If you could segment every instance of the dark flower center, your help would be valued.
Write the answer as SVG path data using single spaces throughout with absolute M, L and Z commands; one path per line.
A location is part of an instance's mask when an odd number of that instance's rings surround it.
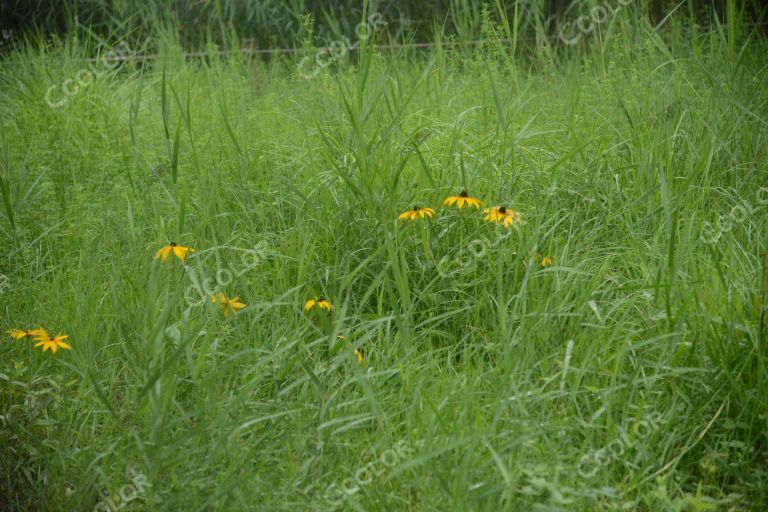
M 413 209 L 413 211 L 417 212 L 418 211 L 421 209 L 417 206 L 414 206 Z
M 317 299 L 317 302 L 324 302 L 327 300 L 323 297 L 321 297 Z
M 171 242 L 170 245 L 171 247 L 175 247 L 178 245 L 174 242 Z
M 498 209 L 498 213 L 503 214 L 501 215 L 506 214 L 507 210 L 506 208 L 502 206 Z
M 466 190 L 463 190 L 459 195 L 459 196 L 464 198 L 468 197 L 468 194 Z

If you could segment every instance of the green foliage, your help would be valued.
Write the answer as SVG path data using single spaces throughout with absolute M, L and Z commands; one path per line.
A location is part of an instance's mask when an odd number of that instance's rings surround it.
M 176 33 L 182 46 L 190 50 L 200 50 L 211 42 L 223 48 L 244 40 L 257 48 L 295 47 L 304 42 L 306 17 L 310 16 L 316 22 L 313 45 L 322 46 L 344 37 L 356 41 L 364 15 L 364 3 L 357 0 L 336 0 L 332 2 L 321 0 L 206 0 L 202 1 L 172 0 L 164 2 L 140 0 L 105 1 L 9 0 L 0 4 L 0 28 L 21 41 L 27 33 L 88 36 L 101 41 L 127 40 L 134 49 L 155 38 L 147 36 L 161 30 Z M 519 38 L 540 38 L 543 34 L 556 35 L 559 26 L 600 9 L 612 11 L 621 6 L 631 6 L 636 15 L 646 17 L 657 25 L 666 15 L 682 8 L 681 2 L 673 0 L 649 0 L 641 2 L 625 0 L 400 0 L 374 0 L 367 3 L 367 14 L 377 13 L 387 25 L 378 27 L 376 36 L 385 42 L 411 40 L 431 43 L 441 34 L 448 34 L 464 41 L 476 40 L 483 32 L 483 10 L 490 6 L 501 20 L 514 21 L 506 30 L 515 45 Z M 758 0 L 734 1 L 685 0 L 685 9 L 700 22 L 708 24 L 718 18 L 722 20 L 736 17 L 757 20 L 764 11 Z
M 626 10 L 574 45 L 522 42 L 515 52 L 500 41 L 536 25 L 534 8 L 507 12 L 490 3 L 465 20 L 466 33 L 440 33 L 435 50 L 379 52 L 363 42 L 357 57 L 340 59 L 305 79 L 289 57 L 261 61 L 236 53 L 220 56 L 212 43 L 200 58 L 183 57 L 180 42 L 159 23 L 143 45 L 158 50 L 154 61 L 131 60 L 107 67 L 82 59 L 108 51 L 97 39 L 64 38 L 55 44 L 29 43 L 10 53 L 0 67 L 0 108 L 4 127 L 0 271 L 1 329 L 41 327 L 69 334 L 73 350 L 44 354 L 28 340 L 0 341 L 0 505 L 7 510 L 322 510 L 335 508 L 386 510 L 761 510 L 768 504 L 766 301 L 768 294 L 768 179 L 766 39 L 741 21 L 696 28 L 682 9 L 660 26 Z M 522 213 L 526 223 L 508 230 L 484 221 L 480 211 L 439 205 L 463 189 L 489 206 L 504 205 Z M 152 260 L 158 249 L 172 241 L 197 249 L 185 262 Z M 226 320 L 209 298 L 217 291 L 248 305 Z M 417 222 L 395 220 L 414 205 L 436 208 L 436 218 Z M 218 10 L 225 26 L 241 16 L 224 1 L 200 4 Z M 302 311 L 306 299 L 328 297 L 335 309 Z M 447 44 L 474 36 L 474 30 L 489 40 L 475 46 Z M 363 348 L 365 364 L 357 364 L 351 348 Z M 554 265 L 542 267 L 540 255 L 552 256 Z M 314 29 L 305 17 L 302 39 Z

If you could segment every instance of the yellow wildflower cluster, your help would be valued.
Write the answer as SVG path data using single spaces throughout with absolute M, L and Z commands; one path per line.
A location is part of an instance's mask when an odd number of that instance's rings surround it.
M 61 333 L 55 336 L 51 336 L 46 330 L 40 328 L 36 329 L 12 329 L 7 332 L 14 340 L 20 340 L 30 338 L 37 342 L 33 347 L 41 347 L 44 352 L 48 350 L 55 354 L 59 348 L 70 350 L 72 348 L 68 343 L 64 342 L 69 336 Z

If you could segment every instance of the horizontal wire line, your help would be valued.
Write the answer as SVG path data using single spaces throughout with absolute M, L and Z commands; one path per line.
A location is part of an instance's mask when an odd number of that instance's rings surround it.
M 483 44 L 489 42 L 498 42 L 511 43 L 512 39 L 484 39 L 486 40 L 458 41 L 450 41 L 438 43 L 387 44 L 372 45 L 374 50 L 407 49 L 411 48 L 420 49 L 441 46 L 472 45 Z M 266 49 L 240 48 L 239 52 L 247 54 L 277 54 L 329 52 L 334 51 L 338 52 L 340 49 L 326 46 L 313 48 L 278 48 Z M 159 58 L 159 54 L 150 54 L 148 55 L 125 55 L 83 59 L 87 61 L 118 61 L 141 60 L 151 60 Z M 187 57 L 203 57 L 213 55 L 221 56 L 231 54 L 231 51 L 222 50 L 214 52 L 186 52 L 181 55 Z M 346 51 L 359 51 L 361 46 L 357 44 L 345 48 Z M 518 40 L 529 41 L 535 41 L 535 38 L 518 38 Z
M 430 48 L 441 46 L 478 45 L 492 42 L 513 43 L 513 39 L 505 38 L 499 39 L 487 39 L 464 41 L 453 41 L 404 44 L 381 44 L 373 45 L 373 50 L 419 49 Z M 339 51 L 339 47 L 323 46 L 325 47 L 301 48 L 265 48 L 261 49 L 251 48 L 242 48 L 237 51 L 241 53 L 255 55 L 311 53 Z M 150 54 L 148 55 L 123 55 L 83 59 L 87 62 L 103 61 L 108 62 L 118 62 L 136 60 L 141 61 L 158 59 L 160 54 Z M 202 57 L 214 55 L 221 56 L 231 54 L 232 51 L 221 50 L 214 52 L 183 52 L 182 57 Z M 353 45 L 344 47 L 346 51 L 360 51 L 361 46 L 358 42 Z M 540 37 L 518 37 L 518 41 L 538 41 Z M 750 24 L 752 28 L 760 26 L 768 26 L 768 23 Z

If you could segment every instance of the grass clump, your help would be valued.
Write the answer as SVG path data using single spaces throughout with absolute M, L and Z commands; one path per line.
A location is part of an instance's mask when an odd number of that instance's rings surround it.
M 3 123 L 2 327 L 62 329 L 72 348 L 53 355 L 8 338 L 1 346 L 0 501 L 8 509 L 80 510 L 123 506 L 149 510 L 362 509 L 466 510 L 761 510 L 766 503 L 766 221 L 768 212 L 765 41 L 759 34 L 740 33 L 736 61 L 716 27 L 689 41 L 680 29 L 658 30 L 640 22 L 573 49 L 550 47 L 529 62 L 492 43 L 478 48 L 380 53 L 364 46 L 356 57 L 304 79 L 289 59 L 256 62 L 240 55 L 185 58 L 171 44 L 152 62 L 129 61 L 111 68 L 51 107 L 45 94 L 85 69 L 78 45 L 27 47 L 5 58 L 0 69 Z M 521 216 L 509 226 L 484 220 L 482 209 L 504 206 Z M 483 202 L 481 208 L 442 205 L 463 191 Z M 435 209 L 435 216 L 397 219 L 415 206 Z M 169 250 L 165 263 L 153 256 L 170 242 L 195 251 Z M 326 299 L 328 307 L 304 308 L 308 300 Z

